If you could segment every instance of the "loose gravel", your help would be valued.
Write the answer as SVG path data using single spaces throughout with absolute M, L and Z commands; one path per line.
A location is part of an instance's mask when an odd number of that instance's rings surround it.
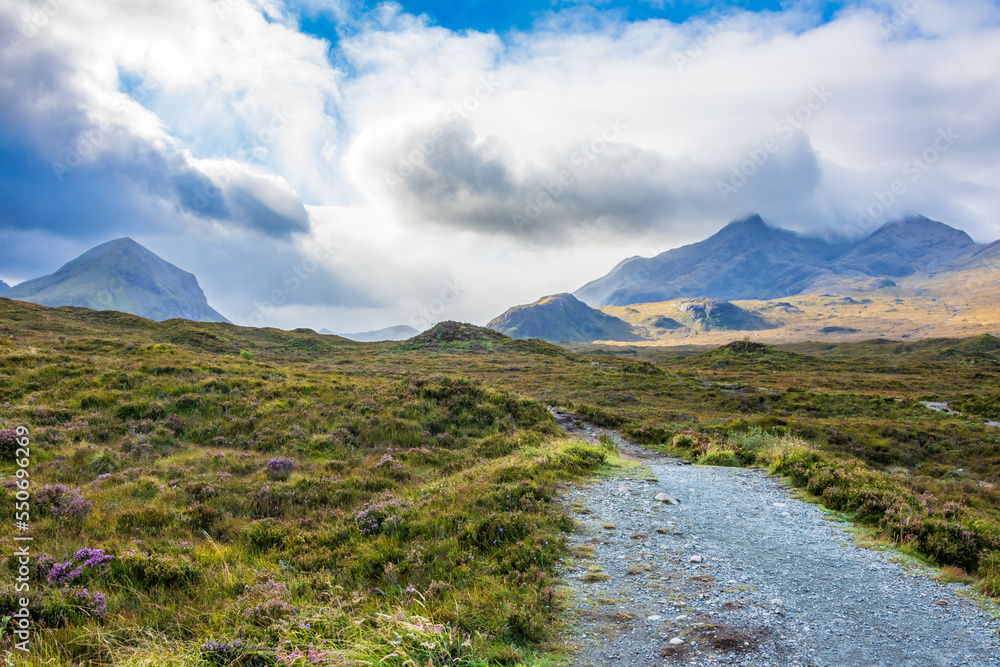
M 567 640 L 576 650 L 572 664 L 582 667 L 668 664 L 840 667 L 963 665 L 997 667 L 1000 663 L 1000 606 L 973 598 L 968 587 L 931 580 L 930 572 L 894 552 L 857 547 L 846 525 L 817 506 L 792 498 L 781 481 L 759 470 L 695 466 L 645 450 L 614 435 L 624 456 L 640 460 L 646 467 L 639 478 L 632 476 L 601 481 L 565 492 L 562 497 L 579 523 L 569 541 L 574 558 L 563 575 L 573 594 L 575 622 Z M 560 423 L 570 432 L 594 441 L 602 432 L 556 410 Z M 680 502 L 673 504 L 653 499 L 664 493 Z

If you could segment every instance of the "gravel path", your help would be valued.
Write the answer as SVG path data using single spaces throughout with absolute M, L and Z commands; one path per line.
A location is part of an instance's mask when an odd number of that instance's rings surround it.
M 857 547 L 841 522 L 833 521 L 821 508 L 792 498 L 781 482 L 761 471 L 686 465 L 617 438 L 624 456 L 641 460 L 648 468 L 642 475 L 658 479 L 616 478 L 563 494 L 580 525 L 569 541 L 576 557 L 564 575 L 575 596 L 576 625 L 570 642 L 578 647 L 573 664 L 582 667 L 667 664 L 843 667 L 960 665 L 997 667 L 1000 663 L 999 607 L 989 608 L 967 597 L 968 589 L 931 580 L 926 569 L 904 566 L 897 554 Z M 557 411 L 564 428 L 591 440 L 599 432 Z M 670 494 L 679 504 L 653 500 L 658 493 Z

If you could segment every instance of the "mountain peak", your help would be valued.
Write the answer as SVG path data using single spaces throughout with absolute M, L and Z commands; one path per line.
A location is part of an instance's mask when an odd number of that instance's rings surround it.
M 726 225 L 726 228 L 734 227 L 749 228 L 761 228 L 772 229 L 763 219 L 759 214 L 753 213 L 745 218 L 733 220 Z
M 53 307 L 74 306 L 100 310 L 116 310 L 159 321 L 175 318 L 203 321 L 228 321 L 208 304 L 195 276 L 167 262 L 130 238 L 124 237 L 98 245 L 62 266 L 55 273 L 21 283 L 5 293 L 5 297 Z
M 858 244 L 835 263 L 835 270 L 852 270 L 875 276 L 904 277 L 919 272 L 933 273 L 953 264 L 957 260 L 975 253 L 979 248 L 967 234 L 944 223 L 918 215 L 913 215 L 884 225 Z
M 892 221 L 884 225 L 874 232 L 872 236 L 882 233 L 890 233 L 904 230 L 908 233 L 919 232 L 925 234 L 938 234 L 959 237 L 969 237 L 964 231 L 956 229 L 942 222 L 936 221 L 921 215 L 909 215 L 900 220 Z

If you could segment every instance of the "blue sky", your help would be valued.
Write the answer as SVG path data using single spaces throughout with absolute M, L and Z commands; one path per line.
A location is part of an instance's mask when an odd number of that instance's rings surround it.
M 620 0 L 609 0 L 605 2 L 569 2 L 510 0 L 506 2 L 498 2 L 487 0 L 476 0 L 469 2 L 449 2 L 445 0 L 414 0 L 400 3 L 405 12 L 416 15 L 427 15 L 436 24 L 455 31 L 467 30 L 488 31 L 504 33 L 511 29 L 528 30 L 540 19 L 554 11 L 589 8 L 605 12 L 619 13 L 625 21 L 660 19 L 676 22 L 683 22 L 695 16 L 731 11 L 736 8 L 752 11 L 777 11 L 781 9 L 781 1 L 746 0 L 742 2 L 669 2 L 664 0 L 644 2 L 624 2 Z
M 365 4 L 350 0 L 96 0 L 38 5 L 31 0 L 7 0 L 0 9 L 0 278 L 11 284 L 50 272 L 94 245 L 127 235 L 198 277 L 213 306 L 236 323 L 353 331 L 419 321 L 432 304 L 448 304 L 433 316 L 483 323 L 512 305 L 580 287 L 628 256 L 653 254 L 706 237 L 733 219 L 755 212 L 774 225 L 814 235 L 857 237 L 907 213 L 921 213 L 964 229 L 980 243 L 1000 239 L 1000 10 L 993 0 L 866 0 L 854 3 L 512 2 Z

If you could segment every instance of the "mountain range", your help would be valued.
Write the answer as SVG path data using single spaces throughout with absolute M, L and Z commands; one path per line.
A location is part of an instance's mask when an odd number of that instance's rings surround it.
M 122 238 L 96 246 L 63 266 L 52 274 L 23 282 L 5 291 L 2 297 L 51 306 L 75 306 L 98 310 L 113 310 L 132 314 L 158 321 L 179 318 L 197 321 L 228 322 L 221 314 L 211 308 L 195 276 L 176 267 L 129 238 Z
M 575 291 L 574 308 L 554 308 L 552 303 L 569 303 L 565 293 L 511 309 L 488 325 L 513 337 L 532 336 L 555 342 L 582 342 L 581 330 L 597 341 L 620 342 L 638 339 L 660 344 L 727 342 L 735 332 L 752 332 L 755 339 L 779 342 L 830 337 L 853 339 L 892 336 L 899 338 L 994 333 L 1000 329 L 1000 241 L 985 246 L 976 244 L 965 232 L 919 215 L 888 223 L 862 239 L 831 241 L 772 227 L 757 215 L 732 222 L 710 238 L 647 258 L 635 257 L 624 260 L 608 273 Z M 612 327 L 596 328 L 589 322 L 610 322 L 617 320 Z
M 862 239 L 831 241 L 772 227 L 757 215 L 732 222 L 710 238 L 648 258 L 634 257 L 622 261 L 607 274 L 570 293 L 555 294 L 508 310 L 488 323 L 490 329 L 519 339 L 534 338 L 566 343 L 612 342 L 618 344 L 659 344 L 728 342 L 734 332 L 753 332 L 755 339 L 779 342 L 829 336 L 860 339 L 881 336 L 973 335 L 1000 331 L 1000 241 L 978 246 L 966 233 L 920 215 L 889 223 Z M 194 275 L 170 264 L 131 239 L 122 238 L 97 246 L 51 274 L 10 287 L 0 281 L 2 297 L 52 306 L 73 306 L 130 313 L 155 320 L 178 318 L 199 321 L 228 321 L 210 306 Z M 403 325 L 374 331 L 340 334 L 355 341 L 406 340 L 418 332 Z
M 964 232 L 921 216 L 915 216 L 884 225 L 869 236 L 854 242 L 824 240 L 769 226 L 756 214 L 745 219 L 733 222 L 706 240 L 667 251 L 651 258 L 634 257 L 622 261 L 606 275 L 588 283 L 574 292 L 575 296 L 591 306 L 618 306 L 700 297 L 728 300 L 767 300 L 811 292 L 833 283 L 877 278 L 876 285 L 887 286 L 895 279 L 919 273 L 930 275 L 962 267 L 980 255 L 982 260 L 1000 255 L 998 244 L 979 246 Z

